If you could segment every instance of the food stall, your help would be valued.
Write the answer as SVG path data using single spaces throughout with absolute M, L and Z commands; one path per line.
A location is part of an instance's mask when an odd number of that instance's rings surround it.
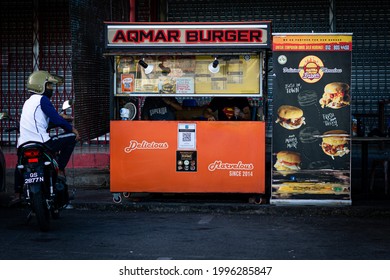
M 266 99 L 265 88 L 267 79 L 265 68 L 267 52 L 271 45 L 270 22 L 204 23 L 116 23 L 106 22 L 105 27 L 105 42 L 106 54 L 112 62 L 112 101 L 110 131 L 110 189 L 114 196 L 114 202 L 120 202 L 122 193 L 232 193 L 265 194 L 265 122 L 263 110 Z M 245 97 L 250 101 L 250 121 L 206 121 L 203 111 L 212 98 L 221 97 Z M 145 119 L 142 112 L 145 99 L 151 97 L 163 98 L 170 97 L 177 98 L 183 109 L 175 112 L 175 120 L 153 120 Z

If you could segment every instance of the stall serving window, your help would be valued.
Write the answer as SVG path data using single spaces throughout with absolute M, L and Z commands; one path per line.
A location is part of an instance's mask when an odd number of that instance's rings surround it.
M 213 98 L 224 97 L 246 97 L 250 106 L 250 120 L 263 120 L 262 101 L 262 86 L 259 73 L 263 73 L 262 54 L 258 53 L 245 53 L 243 54 L 218 54 L 214 55 L 206 54 L 164 55 L 159 54 L 143 56 L 139 55 L 127 55 L 115 56 L 115 70 L 114 85 L 116 101 L 115 119 L 121 119 L 121 109 L 126 108 L 130 110 L 130 115 L 128 119 L 147 119 L 143 107 L 146 98 L 169 100 L 167 106 L 175 103 L 173 98 L 180 104 L 174 108 L 175 120 L 204 120 L 204 109 Z M 134 107 L 139 109 L 136 115 Z

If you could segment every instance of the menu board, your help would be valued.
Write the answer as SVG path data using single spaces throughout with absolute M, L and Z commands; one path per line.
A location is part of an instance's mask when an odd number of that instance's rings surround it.
M 259 54 L 250 54 L 246 55 L 225 55 L 221 56 L 201 55 L 153 55 L 145 57 L 133 56 L 124 56 L 116 58 L 116 77 L 117 89 L 116 94 L 143 94 L 147 93 L 191 95 L 200 94 L 260 94 L 260 82 L 259 78 L 260 64 L 260 58 Z M 209 67 L 216 59 L 218 62 L 218 71 L 212 72 Z M 153 68 L 149 74 L 141 65 L 140 61 L 144 61 L 149 66 Z
M 350 110 L 351 100 L 351 63 L 352 39 L 350 35 L 283 34 L 273 36 L 273 68 L 274 74 L 273 90 L 272 177 L 271 203 L 313 204 L 324 203 L 351 204 L 351 153 L 350 132 L 351 124 Z

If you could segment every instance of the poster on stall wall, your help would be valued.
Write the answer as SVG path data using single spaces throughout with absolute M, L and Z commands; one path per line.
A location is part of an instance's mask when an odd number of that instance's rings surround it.
M 351 70 L 352 34 L 273 34 L 273 70 L 274 74 L 273 87 L 272 147 L 271 204 L 351 204 L 351 150 L 350 136 L 351 120 L 350 116 L 351 104 Z
M 121 74 L 121 87 L 122 93 L 134 92 L 134 74 Z

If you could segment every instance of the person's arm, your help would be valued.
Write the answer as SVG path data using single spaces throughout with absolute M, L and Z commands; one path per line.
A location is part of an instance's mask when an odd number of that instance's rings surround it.
M 183 109 L 181 104 L 174 98 L 163 98 L 163 100 L 167 105 L 172 107 L 173 108 L 178 111 L 181 111 Z
M 42 96 L 40 103 L 41 107 L 42 110 L 49 119 L 53 124 L 62 128 L 67 132 L 73 132 L 73 128 L 71 124 L 67 121 L 60 115 L 58 113 L 50 101 L 46 96 Z
M 214 121 L 216 120 L 212 110 L 210 107 L 207 107 L 204 111 L 203 115 L 206 119 L 210 121 Z

